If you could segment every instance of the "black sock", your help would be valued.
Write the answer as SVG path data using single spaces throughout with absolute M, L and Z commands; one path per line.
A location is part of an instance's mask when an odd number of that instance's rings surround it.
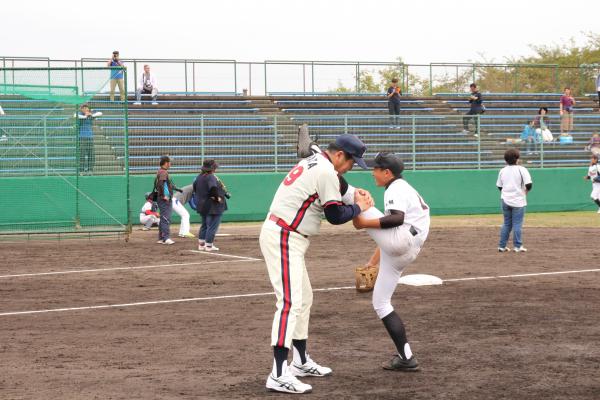
M 299 354 L 301 359 L 301 363 L 302 365 L 306 363 L 306 339 L 301 340 L 293 339 L 293 346 L 295 347 Z
M 282 370 L 283 368 L 283 363 L 287 361 L 289 349 L 285 347 L 275 346 L 273 348 L 274 352 L 274 356 L 277 372 L 276 370 L 277 377 L 281 376 L 283 372 Z
M 392 310 L 392 312 L 382 319 L 382 321 L 388 333 L 394 342 L 396 346 L 398 352 L 402 357 L 403 359 L 407 359 L 404 349 L 407 342 L 406 333 L 404 325 L 402 321 L 396 312 Z
M 594 201 L 600 208 L 600 199 L 595 199 Z

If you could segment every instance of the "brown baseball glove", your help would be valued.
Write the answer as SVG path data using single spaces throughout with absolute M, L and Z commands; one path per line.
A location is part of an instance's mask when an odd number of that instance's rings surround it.
M 369 292 L 373 290 L 378 275 L 379 267 L 377 266 L 360 266 L 355 268 L 356 288 L 357 292 Z

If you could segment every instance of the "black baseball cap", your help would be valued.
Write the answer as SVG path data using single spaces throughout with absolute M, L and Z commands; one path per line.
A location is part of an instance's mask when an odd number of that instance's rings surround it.
M 364 169 L 369 169 L 363 157 L 366 150 L 366 146 L 357 136 L 349 134 L 342 134 L 335 139 L 335 145 L 345 152 L 352 156 L 354 160 L 360 167 Z
M 393 153 L 381 152 L 376 155 L 373 161 L 373 168 L 389 169 L 395 177 L 399 177 L 402 173 L 404 169 L 404 165 L 402 161 L 398 156 Z

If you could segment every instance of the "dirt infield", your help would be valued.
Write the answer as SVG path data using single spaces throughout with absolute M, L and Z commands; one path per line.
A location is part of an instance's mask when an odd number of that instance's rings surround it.
M 182 239 L 172 247 L 154 244 L 156 232 L 136 232 L 129 243 L 113 240 L 49 242 L 0 243 L 0 253 L 4 261 L 0 267 L 0 399 L 238 399 L 286 397 L 265 392 L 264 384 L 272 363 L 269 336 L 275 302 L 258 246 L 256 226 L 225 226 L 222 231 L 233 235 L 217 239 L 223 253 L 236 257 L 191 252 L 195 242 Z M 374 245 L 364 233 L 328 227 L 323 235 L 312 240 L 307 263 L 315 292 L 308 349 L 315 360 L 334 369 L 333 377 L 305 380 L 313 385 L 313 393 L 304 397 L 326 399 L 600 399 L 600 271 L 444 282 L 440 287 L 398 287 L 393 304 L 406 323 L 409 339 L 423 370 L 410 374 L 385 371 L 378 366 L 393 353 L 393 345 L 371 307 L 369 295 L 343 288 L 353 284 L 352 267 L 366 260 Z M 526 228 L 524 234 L 528 254 L 500 254 L 495 251 L 498 228 L 433 228 L 422 254 L 406 273 L 428 273 L 447 279 L 599 269 L 598 229 Z M 27 311 L 45 311 L 40 313 L 6 314 Z

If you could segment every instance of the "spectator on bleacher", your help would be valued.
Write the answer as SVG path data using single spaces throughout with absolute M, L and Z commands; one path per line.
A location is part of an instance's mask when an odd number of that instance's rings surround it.
M 592 136 L 588 144 L 585 149 L 591 152 L 596 155 L 600 155 L 600 134 L 596 132 Z
M 548 107 L 540 107 L 538 111 L 538 115 L 537 115 L 532 122 L 535 129 L 536 134 L 545 142 L 552 142 L 554 138 L 548 126 L 549 122 L 547 115 L 548 111 Z
M 124 84 L 124 72 L 121 68 L 117 70 L 111 71 L 110 80 L 110 101 L 114 101 L 114 97 L 115 87 L 118 86 L 120 93 L 120 100 L 125 101 L 126 96 Z M 113 51 L 111 59 L 107 63 L 107 67 L 124 67 L 123 62 L 119 58 L 119 51 Z
M 152 104 L 157 106 L 157 102 L 158 90 L 157 81 L 155 75 L 151 74 L 149 65 L 144 65 L 144 71 L 140 76 L 138 83 L 138 87 L 136 91 L 136 98 L 135 105 L 141 105 L 141 100 L 142 94 L 150 94 L 152 99 Z
M 77 115 L 78 128 L 79 168 L 80 173 L 85 174 L 92 173 L 95 163 L 95 153 L 93 135 L 93 122 L 95 118 L 102 116 L 102 112 L 93 112 L 87 104 L 82 104 Z
M 534 154 L 532 153 L 537 151 L 537 146 L 540 140 L 539 136 L 536 132 L 533 121 L 525 125 L 522 132 L 520 136 L 520 143 L 526 143 L 526 150 L 528 155 Z M 514 143 L 516 142 L 507 138 L 507 143 Z
M 399 124 L 400 106 L 401 101 L 400 100 L 401 93 L 401 89 L 398 85 L 398 78 L 393 78 L 390 86 L 387 91 L 388 105 L 388 109 L 391 120 L 394 127 L 399 128 Z
M 596 79 L 596 87 L 598 96 L 599 112 L 600 110 L 600 73 L 599 73 Z
M 0 116 L 6 115 L 5 114 L 5 113 L 0 104 Z
M 481 94 L 477 88 L 476 83 L 470 84 L 470 89 L 471 93 L 469 98 L 470 108 L 463 119 L 463 134 L 470 134 L 469 127 L 469 122 L 476 119 L 475 115 L 483 114 L 485 112 L 485 108 L 483 104 L 483 100 Z M 476 136 L 479 134 L 475 133 L 474 135 Z
M 574 98 L 571 93 L 571 89 L 568 87 L 566 87 L 563 94 L 560 99 L 560 105 L 561 127 L 561 136 L 569 135 L 573 128 L 573 108 L 576 102 Z
M 223 213 L 228 209 L 227 204 L 227 200 L 230 196 L 225 186 L 219 178 L 215 175 L 218 165 L 214 160 L 205 160 L 202 165 L 201 172 L 197 177 L 193 184 L 197 212 L 200 214 L 202 221 L 198 237 L 198 250 L 215 251 L 220 250 L 214 244 L 214 240 L 220 224 Z
M 158 244 L 172 245 L 174 242 L 170 237 L 170 228 L 172 209 L 172 200 L 175 187 L 170 179 L 168 171 L 171 165 L 171 161 L 169 156 L 162 156 L 160 159 L 160 166 L 155 179 L 155 185 L 154 189 L 157 194 L 157 201 L 160 213 Z
M 526 168 L 517 164 L 520 156 L 519 150 L 515 148 L 511 148 L 506 150 L 504 157 L 507 164 L 499 173 L 496 185 L 501 192 L 501 202 L 504 219 L 503 225 L 501 229 L 498 250 L 500 252 L 507 252 L 511 249 L 506 248 L 511 230 L 513 233 L 514 252 L 525 252 L 528 250 L 523 247 L 522 234 L 522 226 L 527 202 L 526 197 L 528 193 L 532 188 L 532 180 L 530 175 Z

